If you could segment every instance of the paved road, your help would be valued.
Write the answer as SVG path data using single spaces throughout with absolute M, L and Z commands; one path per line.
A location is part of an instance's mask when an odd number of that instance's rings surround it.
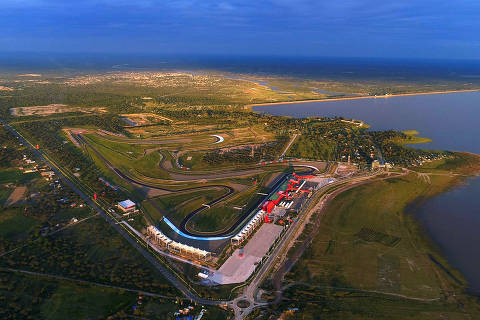
M 228 301 L 216 301 L 202 298 L 191 292 L 183 282 L 177 278 L 161 264 L 160 264 L 156 258 L 139 243 L 139 241 L 130 236 L 117 222 L 107 214 L 107 212 L 98 205 L 89 197 L 73 182 L 65 175 L 61 169 L 48 159 L 38 150 L 13 128 L 9 124 L 2 120 L 0 121 L 5 127 L 8 130 L 18 138 L 25 146 L 29 147 L 36 157 L 45 161 L 51 169 L 63 181 L 87 203 L 91 207 L 97 212 L 133 247 L 148 261 L 169 281 L 181 292 L 189 299 L 200 304 L 209 305 L 219 305 L 226 304 Z
M 293 143 L 296 139 L 298 135 L 299 134 L 294 134 L 290 141 L 283 151 L 281 155 L 280 154 L 279 159 L 283 159 L 283 158 Z

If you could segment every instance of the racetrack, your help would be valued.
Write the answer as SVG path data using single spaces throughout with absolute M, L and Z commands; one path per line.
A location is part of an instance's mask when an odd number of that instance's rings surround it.
M 252 213 L 252 211 L 247 211 L 241 214 L 235 222 L 226 230 L 218 232 L 202 233 L 189 231 L 186 227 L 187 223 L 196 215 L 210 207 L 222 201 L 234 193 L 234 189 L 230 186 L 218 184 L 202 186 L 189 187 L 181 189 L 171 189 L 162 187 L 133 178 L 123 172 L 116 167 L 97 150 L 92 144 L 79 134 L 72 135 L 80 144 L 88 146 L 103 162 L 107 167 L 123 180 L 131 184 L 152 189 L 166 191 L 174 193 L 197 190 L 204 190 L 214 188 L 222 188 L 226 190 L 226 193 L 192 211 L 183 219 L 178 228 L 182 233 L 196 238 L 208 240 L 212 237 L 224 237 L 233 236 L 234 231 L 242 225 Z M 260 169 L 250 169 L 238 172 L 228 172 L 206 175 L 196 175 L 178 174 L 178 181 L 210 180 L 214 179 L 229 178 L 252 175 L 263 171 Z M 271 189 L 276 189 L 283 181 L 284 173 L 277 178 Z M 261 198 L 251 208 L 257 208 L 265 199 Z M 310 173 L 314 171 L 312 168 L 309 168 Z M 153 206 L 158 210 L 160 210 L 157 206 Z M 171 176 L 172 174 L 169 170 Z

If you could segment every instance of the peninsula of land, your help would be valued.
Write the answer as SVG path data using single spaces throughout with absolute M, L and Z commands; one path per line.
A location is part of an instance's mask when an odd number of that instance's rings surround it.
M 336 97 L 328 97 L 321 99 L 302 100 L 292 101 L 273 102 L 261 103 L 249 104 L 245 107 L 250 108 L 258 106 L 277 105 L 288 104 L 309 103 L 316 102 L 341 101 L 351 100 L 370 99 L 382 99 L 396 97 L 410 96 L 427 95 L 448 94 L 455 93 L 476 92 L 480 91 L 480 89 L 468 89 L 466 90 L 454 90 L 438 91 L 420 92 L 393 94 L 378 95 L 360 96 Z

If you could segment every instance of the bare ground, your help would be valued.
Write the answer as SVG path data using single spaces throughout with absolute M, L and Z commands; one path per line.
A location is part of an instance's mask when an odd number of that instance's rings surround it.
M 24 196 L 27 190 L 27 187 L 25 186 L 17 186 L 14 191 L 10 194 L 9 198 L 5 201 L 4 206 L 10 206 L 19 203 L 24 200 Z

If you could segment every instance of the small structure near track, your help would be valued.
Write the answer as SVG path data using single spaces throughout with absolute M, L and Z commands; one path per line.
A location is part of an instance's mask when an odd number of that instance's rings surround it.
M 125 213 L 130 213 L 136 210 L 136 204 L 132 201 L 128 199 L 120 202 L 118 202 L 117 207 L 122 211 Z

